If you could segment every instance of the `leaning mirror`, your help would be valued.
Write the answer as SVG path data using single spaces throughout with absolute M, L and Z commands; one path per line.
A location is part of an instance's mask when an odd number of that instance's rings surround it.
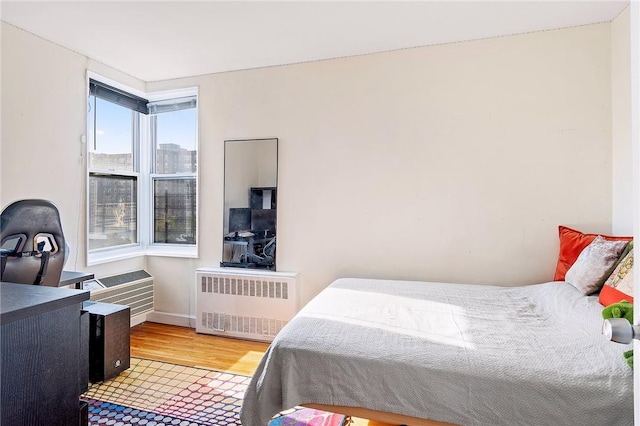
M 225 140 L 224 171 L 224 221 L 223 254 L 221 266 L 275 270 L 276 266 L 277 159 L 278 147 L 278 139 Z

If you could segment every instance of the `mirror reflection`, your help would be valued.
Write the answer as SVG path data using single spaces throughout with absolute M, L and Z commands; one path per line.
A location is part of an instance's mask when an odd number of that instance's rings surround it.
M 276 270 L 277 168 L 277 138 L 271 139 L 229 140 L 225 141 L 224 233 L 222 266 Z

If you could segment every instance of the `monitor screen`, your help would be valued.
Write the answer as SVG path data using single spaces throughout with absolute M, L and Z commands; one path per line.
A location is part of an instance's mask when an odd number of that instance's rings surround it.
M 229 232 L 249 230 L 252 228 L 251 223 L 251 217 L 252 217 L 250 208 L 229 208 Z
M 276 234 L 276 217 L 277 209 L 252 209 L 251 212 L 251 218 L 252 230 L 260 235 L 262 233 L 267 230 L 267 236 L 272 236 Z

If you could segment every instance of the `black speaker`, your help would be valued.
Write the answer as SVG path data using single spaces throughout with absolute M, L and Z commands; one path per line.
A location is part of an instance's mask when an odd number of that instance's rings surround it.
M 89 380 L 94 383 L 109 380 L 130 367 L 130 310 L 129 306 L 88 301 L 83 303 L 83 309 L 89 313 Z

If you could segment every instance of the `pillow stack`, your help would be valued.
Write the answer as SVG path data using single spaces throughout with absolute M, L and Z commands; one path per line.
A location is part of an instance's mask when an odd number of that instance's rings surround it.
M 600 303 L 606 306 L 625 300 L 633 303 L 633 265 L 634 261 L 633 242 L 630 242 L 621 257 L 619 262 L 611 274 L 605 282 L 600 293 L 599 298 Z
M 554 279 L 558 281 L 566 281 L 581 291 L 585 295 L 593 294 L 601 290 L 599 297 L 600 303 L 606 306 L 625 300 L 633 302 L 633 246 L 632 237 L 618 237 L 594 234 L 587 234 L 561 225 L 559 229 L 560 245 L 560 251 Z

